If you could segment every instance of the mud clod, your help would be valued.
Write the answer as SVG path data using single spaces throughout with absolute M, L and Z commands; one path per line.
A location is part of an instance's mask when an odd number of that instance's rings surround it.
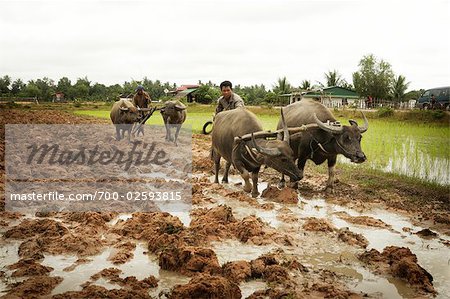
M 243 220 L 236 224 L 235 229 L 235 234 L 239 240 L 245 243 L 246 242 L 250 239 L 254 237 L 260 237 L 264 236 L 265 232 L 264 231 L 264 224 L 261 220 L 261 219 L 253 215 L 246 217 Z
M 422 237 L 429 238 L 434 238 L 438 236 L 438 234 L 434 232 L 429 229 L 423 229 L 419 231 L 416 234 Z
M 217 299 L 238 299 L 242 297 L 242 295 L 239 286 L 235 283 L 231 281 L 226 278 L 219 276 L 199 275 L 190 280 L 190 282 L 184 285 L 179 285 L 175 287 L 169 297 L 171 299 L 200 298 L 208 299 L 212 298 Z
M 6 294 L 5 298 L 37 298 L 42 296 L 49 295 L 56 286 L 64 280 L 60 277 L 40 276 L 34 276 L 22 282 L 19 282 L 12 285 L 10 291 Z
M 298 203 L 298 194 L 296 190 L 292 188 L 287 187 L 282 189 L 278 189 L 277 187 L 273 186 L 269 186 L 262 192 L 261 197 L 266 198 L 279 203 L 294 204 Z
M 247 280 L 252 277 L 250 276 L 252 275 L 251 266 L 249 262 L 245 261 L 236 261 L 232 262 L 229 262 L 223 265 L 223 275 L 230 280 L 236 283 L 239 283 Z
M 352 216 L 345 212 L 337 212 L 336 215 L 342 219 L 350 223 L 360 225 L 368 226 L 372 227 L 385 228 L 389 229 L 392 227 L 381 220 L 373 218 L 374 217 L 366 216 Z
M 38 263 L 33 259 L 22 259 L 16 263 L 7 267 L 11 270 L 15 270 L 11 276 L 13 277 L 34 276 L 38 276 L 49 275 L 47 274 L 54 270 L 52 269 L 54 268 L 50 267 L 44 266 Z
M 417 257 L 407 248 L 403 247 L 389 246 L 384 249 L 382 253 L 381 253 L 374 249 L 365 252 L 359 256 L 359 259 L 366 263 L 370 266 L 375 268 L 377 273 L 384 274 L 388 274 L 405 280 L 414 287 L 420 291 L 433 294 L 436 292 L 432 283 L 433 279 L 432 275 L 419 265 L 417 263 Z
M 337 229 L 327 220 L 325 219 L 320 219 L 312 217 L 308 218 L 306 218 L 306 220 L 303 225 L 303 229 L 310 231 L 331 232 L 332 232 Z
M 188 246 L 179 248 L 175 247 L 169 248 L 161 252 L 159 256 L 159 264 L 162 269 L 180 272 L 182 274 L 189 276 L 199 273 L 218 274 L 222 272 L 222 270 L 218 262 L 216 255 L 213 250 L 205 248 Z
M 349 244 L 349 245 L 358 246 L 362 248 L 366 248 L 367 247 L 369 243 L 368 241 L 363 235 L 355 233 L 351 231 L 347 228 L 343 228 L 338 230 L 338 239 Z

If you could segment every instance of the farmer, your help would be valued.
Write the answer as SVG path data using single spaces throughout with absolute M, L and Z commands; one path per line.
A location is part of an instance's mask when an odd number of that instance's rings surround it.
M 135 106 L 141 108 L 149 108 L 151 101 L 150 95 L 146 92 L 145 91 L 143 86 L 142 85 L 138 85 L 135 91 L 136 91 L 132 101 Z M 144 117 L 145 119 L 146 112 L 142 111 L 140 111 L 140 122 L 141 120 L 145 122 Z M 144 130 L 142 126 L 140 126 L 137 134 L 142 133 L 140 134 L 144 135 Z
M 223 81 L 220 85 L 221 92 L 222 96 L 218 99 L 218 105 L 216 109 L 216 114 L 222 112 L 220 111 L 230 110 L 234 109 L 238 107 L 245 107 L 244 102 L 241 97 L 233 92 L 232 87 L 232 83 L 229 81 Z
M 151 103 L 151 99 L 149 94 L 146 92 L 145 91 L 143 86 L 142 85 L 138 85 L 136 89 L 136 93 L 133 98 L 133 103 L 136 107 L 143 108 L 148 108 L 149 104 Z

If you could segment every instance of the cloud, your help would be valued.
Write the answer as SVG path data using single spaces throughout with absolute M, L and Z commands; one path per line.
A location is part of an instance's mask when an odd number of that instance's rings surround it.
M 404 75 L 411 83 L 410 88 L 426 88 L 448 84 L 450 59 L 447 53 L 450 49 L 448 36 L 449 20 L 449 3 L 440 1 L 415 2 L 411 1 L 252 1 L 124 1 L 0 2 L 0 32 L 3 40 L 0 49 L 0 69 L 3 74 L 27 80 L 47 76 L 56 80 L 65 75 L 73 80 L 86 75 L 90 80 L 108 84 L 121 83 L 126 80 L 147 77 L 180 84 L 211 80 L 217 83 L 226 78 L 238 84 L 264 84 L 269 87 L 281 76 L 286 76 L 293 85 L 299 85 L 302 80 L 322 81 L 325 71 L 337 69 L 350 82 L 361 58 L 370 52 L 392 64 L 395 73 Z

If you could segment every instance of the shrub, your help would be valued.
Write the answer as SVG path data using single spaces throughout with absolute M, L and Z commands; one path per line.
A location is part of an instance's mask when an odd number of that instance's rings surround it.
M 394 115 L 394 110 L 392 108 L 388 107 L 383 107 L 379 109 L 378 109 L 377 113 L 378 117 L 382 118 L 385 117 L 389 117 Z
M 442 119 L 444 116 L 444 111 L 442 110 L 435 110 L 431 112 L 432 118 L 435 119 Z

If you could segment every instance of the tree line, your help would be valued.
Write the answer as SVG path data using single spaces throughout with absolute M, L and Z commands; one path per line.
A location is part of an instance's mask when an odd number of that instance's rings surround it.
M 152 95 L 152 98 L 158 99 L 166 95 L 164 89 L 172 90 L 177 86 L 168 82 L 163 83 L 158 80 L 154 81 L 145 78 L 140 81 L 136 81 L 124 82 L 122 85 L 118 84 L 107 86 L 100 83 L 90 81 L 87 77 L 79 78 L 73 83 L 67 76 L 59 79 L 57 83 L 53 80 L 46 77 L 35 80 L 31 80 L 25 83 L 20 79 L 12 80 L 10 76 L 6 75 L 0 78 L 0 96 L 5 97 L 35 97 L 41 100 L 48 101 L 54 98 L 56 92 L 62 92 L 65 98 L 71 100 L 79 99 L 84 100 L 103 101 L 108 100 L 117 100 L 119 96 L 133 94 L 137 85 L 143 85 L 146 90 Z
M 246 103 L 256 105 L 278 103 L 280 96 L 294 92 L 300 92 L 314 90 L 320 90 L 327 87 L 336 86 L 345 88 L 356 92 L 362 97 L 371 97 L 375 99 L 391 100 L 399 102 L 418 98 L 423 90 L 406 92 L 410 83 L 401 75 L 394 75 L 390 64 L 383 60 L 378 60 L 372 53 L 361 59 L 358 65 L 359 69 L 352 75 L 353 83 L 348 83 L 337 70 L 329 71 L 324 74 L 324 82 L 313 82 L 309 80 L 304 80 L 297 86 L 291 85 L 286 77 L 279 78 L 269 89 L 264 84 L 247 86 L 235 85 L 234 91 L 243 97 Z M 73 82 L 67 77 L 60 78 L 57 82 L 46 77 L 41 79 L 31 80 L 26 83 L 19 79 L 12 80 L 10 76 L 4 75 L 0 80 L 0 97 L 34 97 L 48 102 L 54 98 L 56 92 L 64 92 L 65 99 L 72 100 L 78 99 L 82 100 L 101 101 L 109 100 L 114 102 L 121 95 L 133 94 L 137 85 L 143 85 L 145 89 L 155 101 L 166 97 L 165 90 L 176 90 L 177 84 L 168 82 L 163 83 L 158 80 L 153 81 L 145 77 L 141 80 L 126 81 L 122 84 L 106 85 L 90 81 L 87 77 L 79 78 Z M 200 87 L 193 94 L 197 102 L 206 104 L 214 102 L 221 94 L 218 85 L 211 82 L 205 83 L 199 82 Z

